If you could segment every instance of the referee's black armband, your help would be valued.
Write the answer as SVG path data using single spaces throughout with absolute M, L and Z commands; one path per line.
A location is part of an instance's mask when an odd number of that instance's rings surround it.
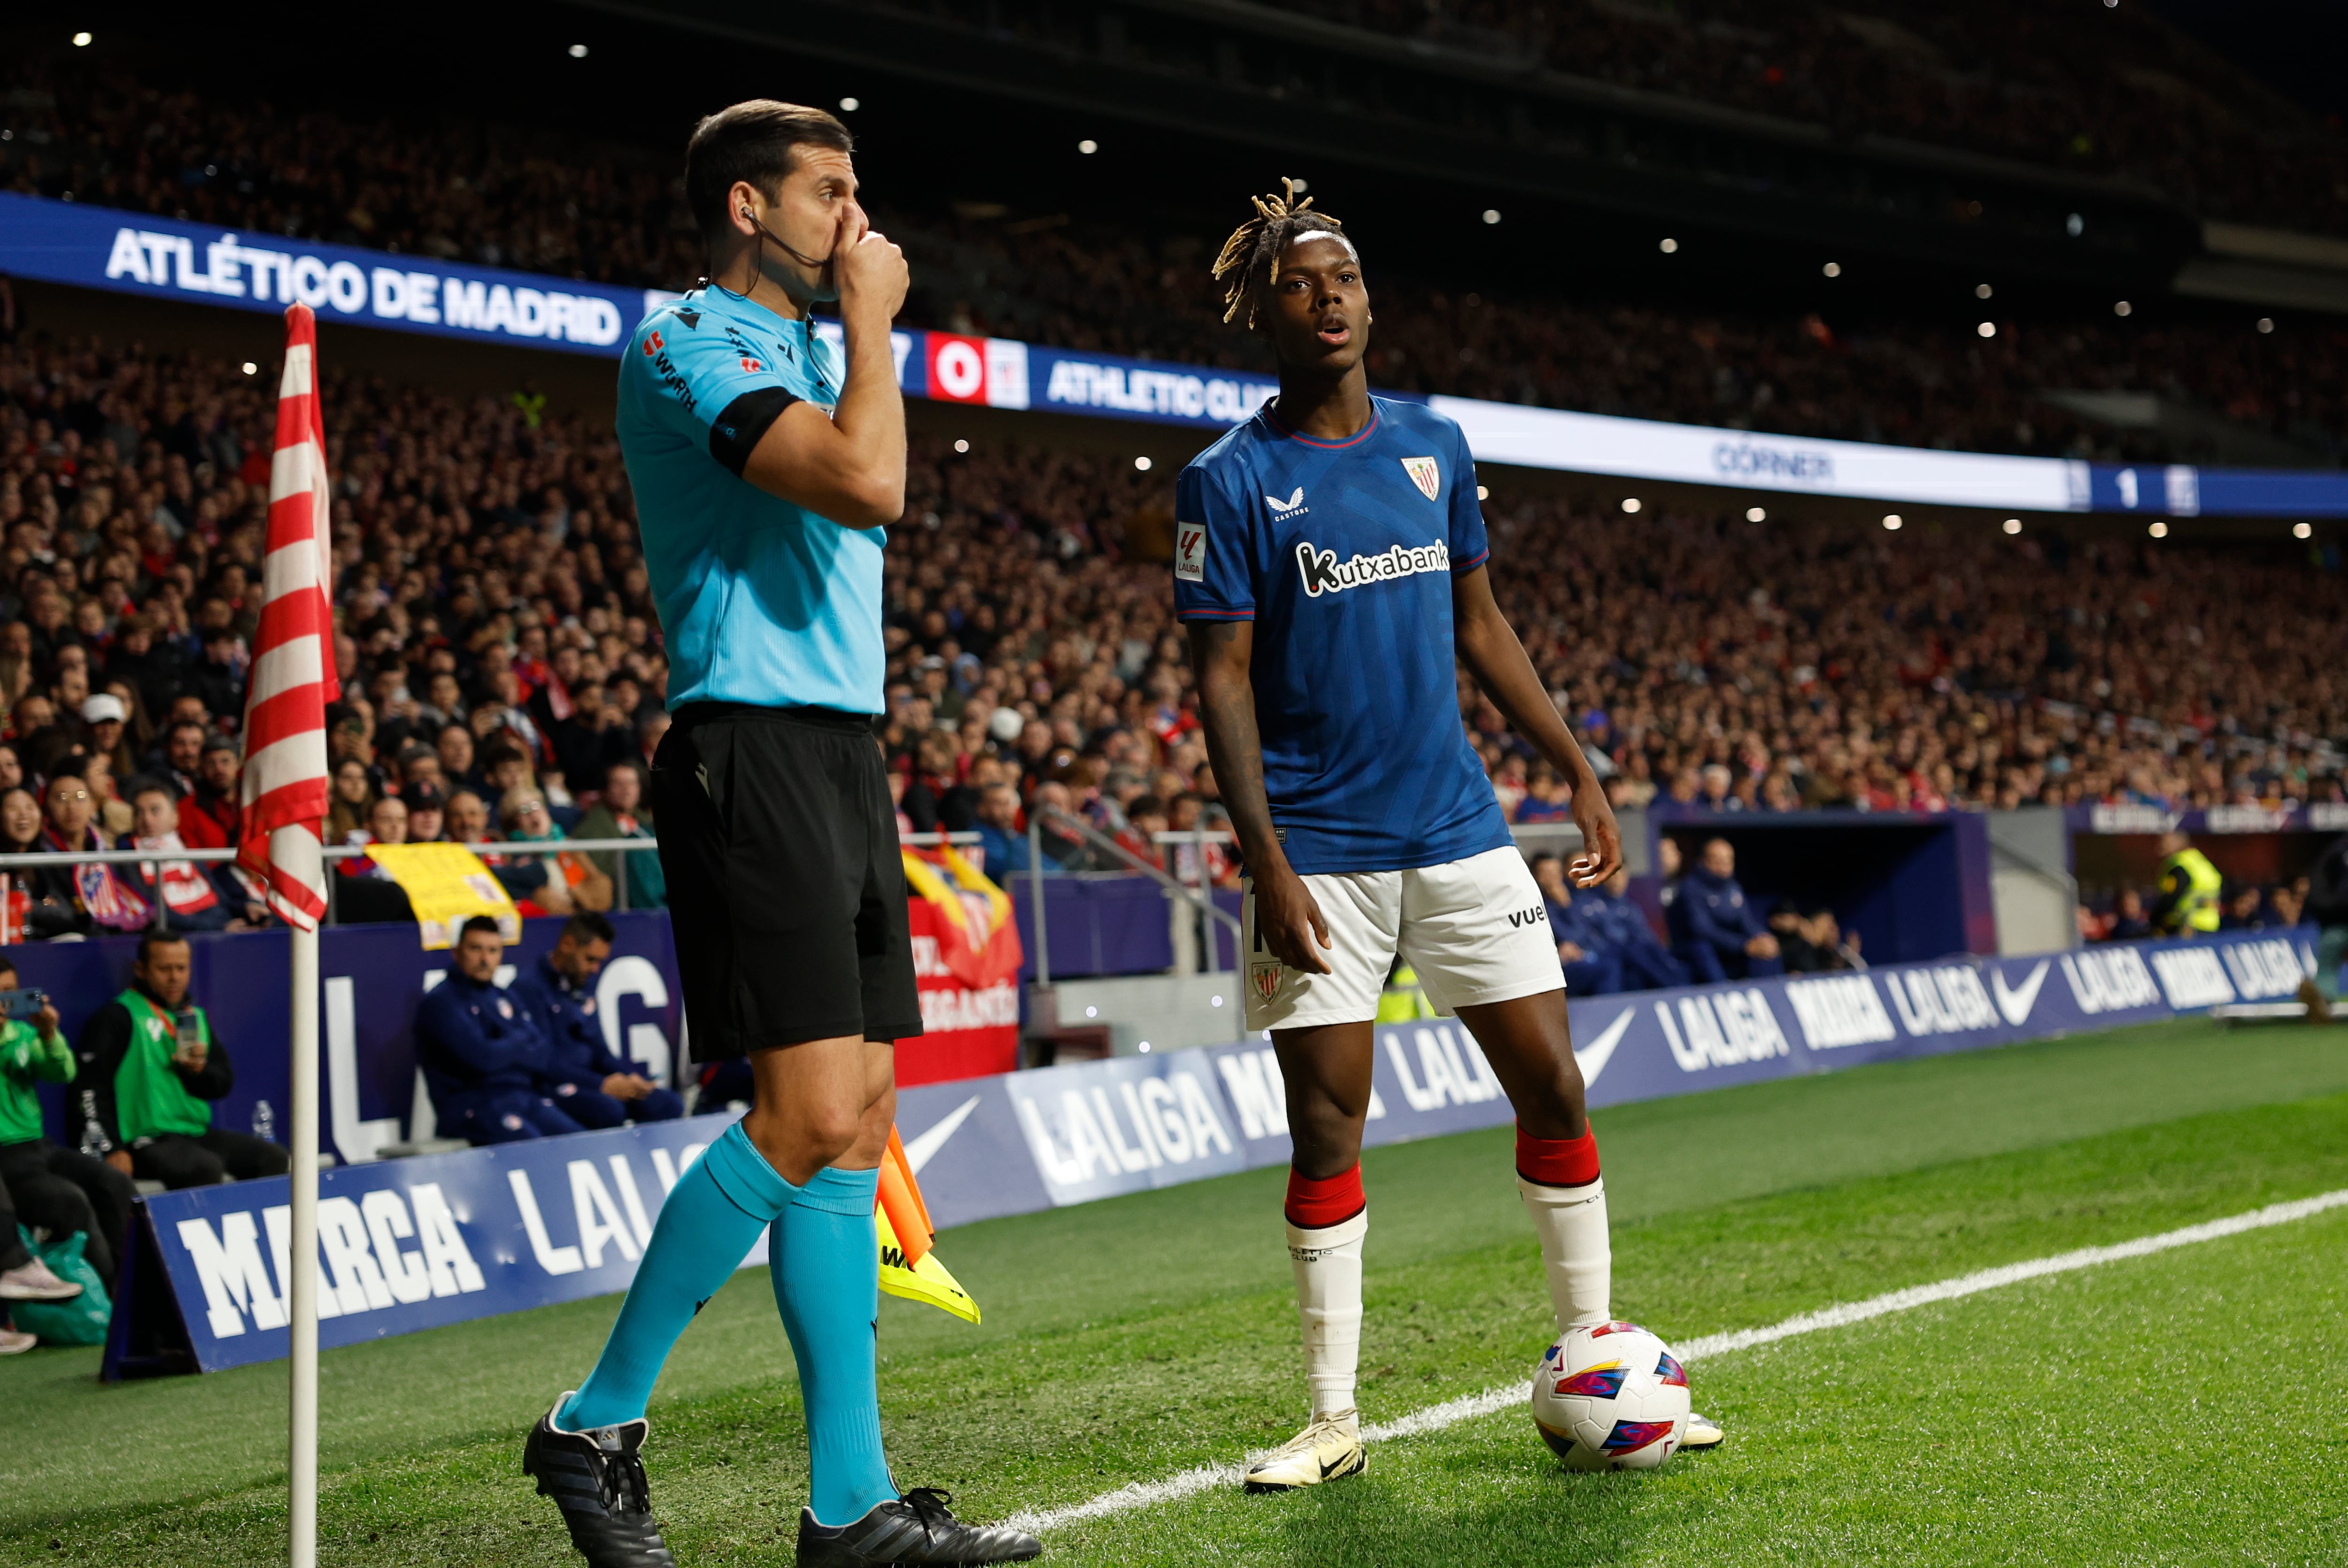
M 781 413 L 799 398 L 778 385 L 756 388 L 738 397 L 720 412 L 710 428 L 709 449 L 714 459 L 736 476 L 740 477 L 754 449 Z

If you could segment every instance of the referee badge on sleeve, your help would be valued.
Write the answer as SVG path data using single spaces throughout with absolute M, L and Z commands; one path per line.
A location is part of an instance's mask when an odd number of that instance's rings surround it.
M 1174 566 L 1174 576 L 1178 581 L 1202 582 L 1207 551 L 1207 526 L 1202 522 L 1178 521 Z
M 1434 457 L 1401 458 L 1400 462 L 1418 489 L 1431 500 L 1437 500 L 1441 482 L 1437 461 Z

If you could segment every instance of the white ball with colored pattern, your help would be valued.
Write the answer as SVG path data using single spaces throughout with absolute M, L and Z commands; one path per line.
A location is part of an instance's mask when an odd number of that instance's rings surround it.
M 1573 1330 L 1550 1347 L 1535 1377 L 1530 1401 L 1533 1418 L 1547 1443 L 1572 1470 L 1651 1469 L 1663 1465 L 1684 1439 L 1692 1409 L 1685 1369 L 1663 1339 L 1632 1323 L 1613 1322 Z

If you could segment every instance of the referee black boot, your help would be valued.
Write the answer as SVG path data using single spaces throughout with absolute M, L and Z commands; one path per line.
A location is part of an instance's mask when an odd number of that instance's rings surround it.
M 797 1553 L 797 1568 L 871 1568 L 891 1564 L 982 1564 L 1029 1561 L 1041 1554 L 1041 1542 L 1034 1535 L 1004 1526 L 972 1526 L 955 1521 L 947 1509 L 951 1494 L 935 1489 L 916 1488 L 896 1500 L 878 1504 L 860 1519 L 843 1527 L 819 1525 L 810 1511 L 802 1511 Z
M 561 1509 L 574 1545 L 592 1568 L 675 1568 L 675 1561 L 663 1540 L 650 1511 L 647 1479 L 639 1453 L 649 1429 L 644 1418 L 577 1432 L 561 1428 L 555 1418 L 572 1396 L 567 1392 L 528 1434 L 523 1458 L 523 1472 L 536 1479 L 538 1494 L 553 1498 Z

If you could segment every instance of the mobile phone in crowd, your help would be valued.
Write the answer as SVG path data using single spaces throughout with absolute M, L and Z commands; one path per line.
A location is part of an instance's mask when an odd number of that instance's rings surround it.
M 0 991 L 0 1015 L 12 1021 L 31 1019 L 50 1004 L 46 992 L 33 987 Z

